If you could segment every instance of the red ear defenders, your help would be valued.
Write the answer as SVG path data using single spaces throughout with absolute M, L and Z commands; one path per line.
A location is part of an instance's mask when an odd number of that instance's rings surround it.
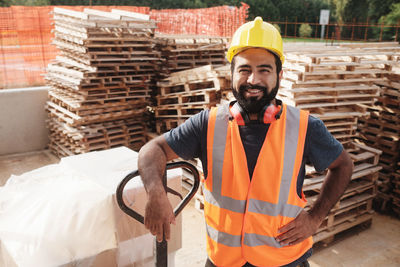
M 281 105 L 277 105 L 271 104 L 266 106 L 259 112 L 257 121 L 251 121 L 248 113 L 240 106 L 238 102 L 234 101 L 230 103 L 230 112 L 232 116 L 233 119 L 236 120 L 237 124 L 240 126 L 251 124 L 256 122 L 257 123 L 262 123 L 267 124 L 271 123 L 276 120 L 280 117 L 282 111 L 282 107 Z

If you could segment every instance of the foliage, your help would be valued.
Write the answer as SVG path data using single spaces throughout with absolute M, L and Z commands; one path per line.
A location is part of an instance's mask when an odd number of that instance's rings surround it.
M 352 1 L 350 0 L 332 0 L 333 6 L 334 4 L 336 17 L 337 22 L 341 24 L 344 23 L 345 19 L 345 15 L 344 15 L 348 1 Z
M 299 36 L 302 37 L 311 37 L 312 31 L 312 29 L 310 25 L 308 24 L 301 24 L 299 30 Z
M 398 25 L 400 22 L 400 3 L 396 3 L 391 6 L 391 12 L 385 16 L 382 16 L 379 20 L 379 24 L 392 25 Z M 386 40 L 391 40 L 395 38 L 395 29 L 393 28 L 388 28 L 384 27 L 383 30 L 382 34 L 382 38 Z M 380 35 L 380 29 L 375 29 L 375 35 L 378 35 L 378 30 Z
M 391 6 L 394 4 L 399 2 L 399 0 L 384 0 L 386 1 L 378 0 L 367 0 L 368 4 L 368 8 L 367 12 L 368 16 L 369 17 L 371 22 L 378 22 L 379 19 L 383 16 L 387 15 L 391 10 Z
M 380 20 L 380 24 L 381 23 L 385 22 L 386 24 L 397 25 L 399 22 L 400 24 L 400 3 L 396 3 L 391 6 L 391 12 L 386 16 L 382 16 Z
M 400 5 L 399 0 L 160 0 L 156 1 L 146 0 L 121 0 L 117 1 L 111 0 L 0 0 L 0 6 L 21 5 L 112 5 L 146 6 L 152 9 L 169 9 L 202 8 L 225 5 L 240 7 L 242 1 L 249 5 L 248 16 L 248 20 L 252 20 L 257 16 L 263 17 L 264 21 L 268 21 L 278 26 L 287 36 L 293 36 L 297 31 L 296 25 L 290 24 L 283 27 L 285 21 L 310 23 L 314 32 L 319 27 L 311 25 L 318 22 L 321 9 L 330 9 L 330 23 L 364 23 L 368 20 L 369 25 L 384 22 L 396 25 L 398 20 Z M 362 27 L 356 27 L 355 31 L 352 27 L 342 27 L 340 30 L 343 36 L 363 37 L 367 32 Z M 380 34 L 380 28 L 376 28 L 368 31 L 368 37 L 379 38 Z M 389 37 L 393 34 L 394 29 L 385 28 L 384 33 L 384 38 Z
M 50 0 L 3 0 L 1 1 L 0 2 L 0 6 L 8 6 L 15 5 L 32 6 L 43 6 L 50 5 Z

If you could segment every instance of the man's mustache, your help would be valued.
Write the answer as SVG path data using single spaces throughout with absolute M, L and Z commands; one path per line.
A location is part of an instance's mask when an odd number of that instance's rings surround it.
M 250 89 L 257 89 L 263 91 L 265 93 L 269 92 L 268 91 L 268 88 L 263 86 L 258 85 L 254 85 L 244 84 L 246 85 L 241 85 L 239 88 L 240 93 L 242 91 L 244 91 Z

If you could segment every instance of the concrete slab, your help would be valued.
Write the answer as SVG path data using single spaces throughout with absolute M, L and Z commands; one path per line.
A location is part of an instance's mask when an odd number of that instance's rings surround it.
M 0 156 L 0 186 L 3 186 L 7 180 L 12 174 L 16 175 L 20 175 L 24 173 L 41 167 L 47 165 L 57 163 L 59 162 L 59 158 L 57 157 L 48 150 L 44 150 L 40 151 L 6 155 Z
M 21 153 L 46 149 L 49 142 L 48 131 L 46 124 L 47 114 L 45 108 L 45 104 L 47 100 L 48 91 L 49 87 L 35 87 L 33 88 L 5 89 L 0 91 L 0 155 L 6 155 L 16 153 Z

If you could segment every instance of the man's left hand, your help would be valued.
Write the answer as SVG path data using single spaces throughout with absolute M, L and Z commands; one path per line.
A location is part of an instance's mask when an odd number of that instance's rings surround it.
M 278 229 L 278 235 L 275 239 L 283 246 L 290 245 L 294 245 L 299 243 L 315 233 L 321 223 L 321 221 L 312 217 L 309 213 L 303 210 L 294 220 L 282 227 Z

